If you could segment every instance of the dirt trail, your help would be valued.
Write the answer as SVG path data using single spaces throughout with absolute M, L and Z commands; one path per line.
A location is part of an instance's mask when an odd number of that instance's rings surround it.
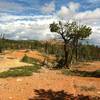
M 40 73 L 33 73 L 33 75 L 28 77 L 22 77 L 10 78 L 0 79 L 0 100 L 28 100 L 28 98 L 32 98 L 32 97 L 36 96 L 35 90 L 37 90 L 44 89 L 45 91 L 51 89 L 53 91 L 60 91 L 64 90 L 66 92 L 73 93 L 74 95 L 78 95 L 76 94 L 81 93 L 87 95 L 95 95 L 93 96 L 98 95 L 96 96 L 100 95 L 100 78 L 90 78 L 76 77 L 68 76 L 70 77 L 63 75 L 62 75 L 60 71 L 52 70 L 50 70 L 43 68 Z M 80 91 L 77 87 L 76 89 L 76 85 L 79 86 L 85 86 L 83 85 L 90 86 L 94 86 L 98 89 L 97 90 L 93 91 Z

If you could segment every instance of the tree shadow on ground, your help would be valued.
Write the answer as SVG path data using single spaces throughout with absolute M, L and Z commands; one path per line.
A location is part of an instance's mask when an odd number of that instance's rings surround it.
M 80 95 L 74 96 L 73 94 L 69 94 L 63 90 L 61 91 L 57 91 L 47 90 L 42 89 L 38 90 L 34 90 L 36 96 L 32 98 L 28 99 L 31 100 L 100 100 L 100 98 L 98 97 L 93 97 Z

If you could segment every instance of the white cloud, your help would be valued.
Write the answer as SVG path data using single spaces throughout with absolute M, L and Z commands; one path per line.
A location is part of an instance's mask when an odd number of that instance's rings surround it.
M 95 43 L 95 44 L 99 44 L 100 46 L 99 42 L 100 44 L 100 8 L 96 8 L 95 10 L 91 10 L 77 13 L 74 15 L 74 18 L 80 22 L 80 23 L 85 24 L 91 27 L 92 29 L 92 33 L 89 38 L 89 39 Z
M 89 10 L 82 12 L 78 12 L 78 10 L 80 6 L 80 4 L 72 2 L 70 2 L 66 8 L 66 6 L 62 6 L 60 10 L 58 12 L 59 17 L 63 19 L 64 20 L 71 20 L 72 19 L 78 21 L 82 24 L 84 24 L 90 26 L 92 29 L 92 33 L 90 37 L 88 38 L 91 40 L 96 44 L 100 43 L 100 8 L 97 8 L 93 10 Z
M 60 10 L 54 15 L 42 15 L 26 16 L 22 16 L 0 13 L 0 31 L 1 33 L 5 33 L 7 38 L 14 39 L 44 39 L 55 36 L 51 34 L 54 34 L 50 32 L 49 28 L 49 24 L 53 22 L 53 21 L 57 21 L 63 18 L 66 20 L 73 19 L 80 21 L 80 23 L 85 24 L 91 27 L 92 27 L 93 33 L 89 38 L 90 39 L 95 41 L 95 43 L 100 43 L 100 8 L 97 8 L 93 10 L 90 10 L 82 12 L 78 12 L 80 5 L 79 3 L 71 2 L 66 6 L 62 6 Z M 45 4 L 42 8 L 42 12 L 47 14 L 50 13 L 55 12 L 55 2 L 53 1 L 49 4 Z M 8 7 L 9 9 L 13 9 L 13 6 L 12 8 Z M 19 6 L 14 5 L 16 6 L 15 7 L 14 9 Z M 0 9 L 2 8 L 3 10 L 3 6 L 1 6 Z
M 74 12 L 79 9 L 80 5 L 79 3 L 70 2 L 68 5 L 69 9 Z
M 0 23 L 0 31 L 5 34 L 6 34 L 6 37 L 12 39 L 44 39 L 52 37 L 54 35 L 49 35 L 52 34 L 49 29 L 49 24 L 52 23 L 52 22 L 58 20 L 54 17 L 49 15 L 47 16 L 39 15 L 41 16 L 21 16 L 9 15 L 5 14 L 4 17 L 2 14 L 1 20 L 5 21 L 2 23 Z
M 78 13 L 75 15 L 76 19 L 100 19 L 100 8 L 96 8 L 95 10 L 91 11 L 87 11 Z
M 41 7 L 43 8 L 41 9 L 42 13 L 47 13 L 45 14 L 52 13 L 55 11 L 55 2 L 53 1 L 49 4 L 45 3 L 47 4 L 43 4 L 45 5 Z
M 64 19 L 68 19 L 73 17 L 77 10 L 79 9 L 80 5 L 79 3 L 71 2 L 67 5 L 69 6 L 62 6 L 60 10 L 58 12 L 58 16 L 59 16 Z

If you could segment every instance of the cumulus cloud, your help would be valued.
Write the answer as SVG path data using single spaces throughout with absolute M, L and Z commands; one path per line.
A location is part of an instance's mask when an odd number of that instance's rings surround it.
M 73 17 L 77 10 L 79 9 L 80 5 L 79 3 L 71 2 L 67 5 L 69 6 L 62 6 L 60 10 L 58 12 L 58 16 L 59 16 L 64 19 L 68 19 Z
M 100 8 L 96 8 L 95 10 L 91 11 L 92 10 L 88 11 L 82 12 L 76 14 L 76 20 L 77 18 L 80 19 L 100 19 Z
M 2 14 L 2 19 L 0 19 L 6 22 L 0 23 L 0 31 L 5 34 L 6 34 L 6 38 L 13 39 L 44 39 L 49 38 L 54 36 L 49 34 L 52 34 L 49 29 L 49 24 L 52 23 L 52 22 L 58 20 L 54 17 L 49 15 L 50 16 L 41 16 L 43 15 L 37 16 L 22 16 L 18 17 L 20 16 L 11 15 L 7 14 L 9 15 L 5 15 L 3 16 Z
M 45 39 L 49 38 L 54 37 L 53 33 L 50 32 L 49 28 L 49 24 L 53 22 L 54 21 L 62 20 L 62 17 L 64 21 L 72 19 L 80 21 L 80 23 L 85 24 L 91 27 L 93 32 L 91 36 L 88 38 L 92 41 L 96 44 L 96 43 L 100 43 L 100 8 L 97 8 L 93 10 L 88 10 L 80 12 L 79 9 L 82 6 L 79 3 L 73 2 L 68 3 L 68 5 L 64 6 L 65 5 L 61 6 L 60 10 L 55 10 L 55 6 L 56 6 L 54 1 L 52 1 L 48 4 L 44 4 L 41 9 L 39 9 L 44 15 L 33 15 L 35 16 L 27 15 L 24 16 L 20 15 L 14 15 L 6 13 L 0 13 L 0 32 L 6 34 L 6 37 L 10 39 Z M 22 5 L 19 5 L 14 3 L 10 3 L 2 1 L 2 3 L 0 0 L 0 11 L 7 10 L 13 11 L 15 10 L 20 11 L 24 9 Z M 55 12 L 55 14 L 53 15 L 51 14 Z M 50 15 L 45 15 L 48 14 Z
M 96 44 L 100 43 L 100 8 L 97 8 L 93 10 L 87 10 L 82 12 L 78 12 L 80 5 L 79 3 L 70 2 L 67 6 L 62 6 L 60 10 L 58 11 L 58 15 L 61 19 L 66 20 L 72 20 L 70 19 L 78 21 L 80 24 L 84 24 L 90 26 L 92 29 L 92 33 L 90 37 L 89 36 L 90 41 L 91 41 Z
M 99 44 L 100 46 L 99 42 L 100 44 L 100 8 L 95 8 L 97 9 L 82 12 L 76 13 L 74 16 L 74 18 L 80 22 L 80 23 L 85 24 L 91 27 L 92 29 L 92 33 L 90 37 L 89 38 L 91 42 L 92 40 L 92 43 Z
M 53 0 L 50 4 L 46 3 L 45 2 L 44 7 L 43 5 L 41 10 L 42 12 L 43 13 L 49 14 L 48 13 L 50 14 L 54 12 L 55 10 L 55 2 Z
M 80 5 L 79 3 L 71 2 L 68 4 L 69 9 L 74 12 L 78 9 L 79 9 Z

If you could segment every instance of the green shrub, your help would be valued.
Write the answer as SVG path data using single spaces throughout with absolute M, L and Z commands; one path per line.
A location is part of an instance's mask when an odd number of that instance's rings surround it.
M 28 57 L 27 55 L 23 55 L 25 56 L 21 59 L 22 62 L 31 63 L 32 64 L 33 63 L 37 63 L 38 61 L 38 60 L 31 57 Z
M 83 91 L 95 91 L 96 89 L 97 88 L 93 86 L 89 87 L 85 86 L 80 86 L 80 90 Z
M 38 71 L 40 68 L 40 66 L 36 64 L 32 65 L 34 66 L 27 66 L 15 68 L 12 68 L 7 71 L 1 72 L 0 74 L 0 78 L 12 77 L 23 76 L 31 76 L 33 72 L 40 72 Z
M 100 78 L 100 70 L 92 71 L 93 72 L 84 71 L 74 70 L 64 69 L 63 68 L 62 73 L 66 75 L 76 76 L 89 77 L 95 77 Z

